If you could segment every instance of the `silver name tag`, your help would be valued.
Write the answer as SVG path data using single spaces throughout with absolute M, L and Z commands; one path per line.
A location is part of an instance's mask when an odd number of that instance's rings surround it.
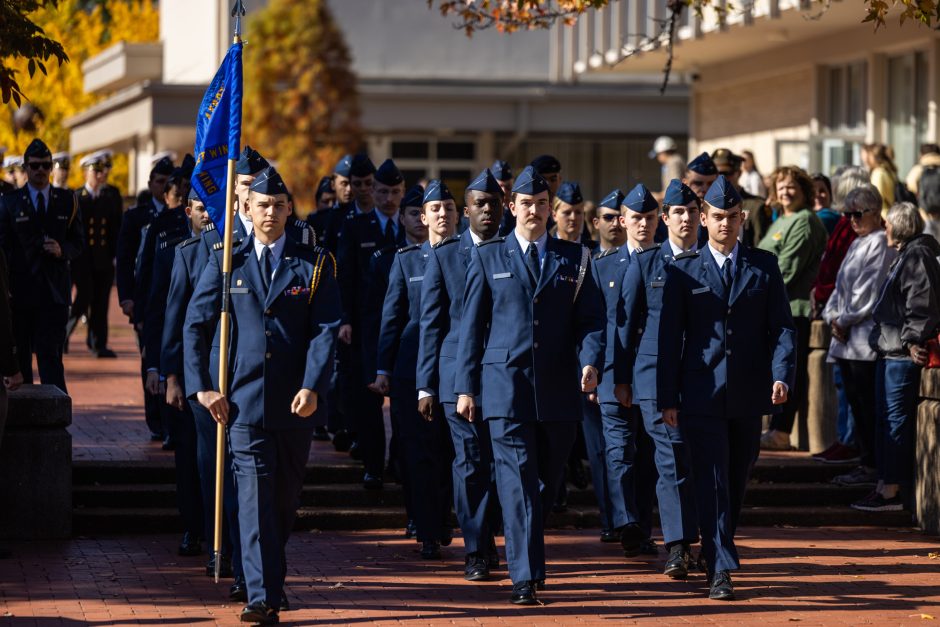
M 249 288 L 245 287 L 232 287 L 234 288 L 230 288 L 230 293 L 233 294 L 246 294 L 250 292 Z
M 18 216 L 15 220 L 17 223 L 29 221 L 29 219 L 30 219 L 28 215 L 20 215 L 22 216 Z
M 371 248 L 375 247 L 375 242 L 362 242 L 361 244 L 361 248 Z
M 650 285 L 653 288 L 662 287 L 666 284 L 665 283 L 664 281 L 652 281 Z
M 423 281 L 424 277 L 425 276 L 416 276 L 414 277 L 409 277 L 409 282 L 418 282 Z
M 504 273 L 497 273 L 493 275 L 493 279 L 502 279 L 509 278 L 513 277 L 511 272 L 506 272 Z
M 691 293 L 694 295 L 699 294 L 706 293 L 711 291 L 709 287 L 701 287 L 703 288 L 699 288 L 693 289 Z

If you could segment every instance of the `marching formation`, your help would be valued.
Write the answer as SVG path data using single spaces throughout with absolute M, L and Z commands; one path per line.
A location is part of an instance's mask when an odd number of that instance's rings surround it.
M 32 145 L 25 156 L 38 181 L 1 197 L 0 242 L 13 268 L 32 263 L 50 280 L 10 286 L 16 304 L 23 290 L 35 290 L 36 311 L 13 309 L 21 362 L 36 352 L 42 379 L 65 388 L 60 356 L 67 339 L 38 331 L 44 316 L 59 315 L 63 334 L 88 310 L 88 347 L 107 358 L 107 268 L 96 261 L 98 248 L 114 249 L 119 304 L 139 335 L 149 431 L 175 454 L 180 515 L 186 529 L 179 553 L 198 556 L 212 529 L 217 423 L 226 425 L 224 544 L 206 568 L 234 578 L 228 597 L 244 603 L 241 620 L 269 625 L 290 608 L 284 590 L 288 541 L 299 501 L 312 438 L 328 440 L 364 464 L 363 488 L 378 491 L 389 476 L 402 483 L 409 523 L 406 533 L 421 543 L 421 558 L 436 559 L 451 542 L 454 513 L 464 541 L 466 580 L 482 582 L 502 567 L 495 537 L 503 535 L 512 604 L 535 604 L 548 581 L 543 530 L 550 512 L 565 508 L 565 482 L 583 446 L 601 515 L 601 541 L 617 543 L 626 557 L 660 552 L 651 531 L 658 521 L 665 545 L 664 576 L 682 579 L 701 568 L 713 599 L 734 599 L 731 573 L 740 566 L 733 540 L 748 478 L 760 447 L 761 417 L 786 404 L 794 387 L 796 333 L 784 281 L 774 256 L 753 246 L 742 194 L 703 154 L 665 188 L 660 201 L 643 184 L 605 196 L 592 220 L 599 242 L 586 235 L 583 198 L 577 183 L 563 181 L 559 160 L 542 155 L 516 175 L 501 160 L 479 173 L 456 199 L 441 179 L 406 189 L 403 175 L 390 159 L 376 168 L 366 154 L 346 155 L 317 189 L 317 210 L 305 221 L 296 217 L 287 184 L 259 153 L 247 146 L 236 165 L 232 268 L 227 299 L 231 330 L 227 356 L 221 355 L 219 323 L 223 302 L 222 235 L 191 188 L 192 160 L 176 167 L 167 156 L 154 164 L 147 192 L 123 216 L 106 181 L 110 154 L 97 153 L 82 160 L 89 183 L 76 195 L 40 184 L 49 149 Z M 229 365 L 229 394 L 219 394 L 218 365 L 223 356 Z M 81 295 L 68 316 L 69 260 Z M 391 434 L 386 433 L 384 398 L 390 398 Z

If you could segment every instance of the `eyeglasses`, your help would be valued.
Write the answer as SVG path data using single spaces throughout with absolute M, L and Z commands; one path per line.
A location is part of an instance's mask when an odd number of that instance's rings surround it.
M 44 169 L 49 171 L 52 167 L 52 161 L 35 162 L 35 161 L 27 164 L 30 169 L 35 170 Z
M 863 215 L 871 212 L 868 210 L 863 210 L 859 211 L 846 211 L 842 214 L 851 219 L 861 219 Z
M 606 222 L 612 222 L 620 218 L 620 214 L 603 214 L 599 216 L 598 217 Z

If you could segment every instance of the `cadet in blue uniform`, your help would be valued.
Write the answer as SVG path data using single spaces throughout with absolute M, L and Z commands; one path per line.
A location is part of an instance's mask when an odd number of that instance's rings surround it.
M 655 446 L 654 459 L 658 476 L 656 490 L 663 538 L 669 553 L 664 572 L 667 576 L 678 579 L 687 577 L 691 559 L 690 545 L 697 541 L 698 534 L 688 448 L 679 430 L 664 423 L 656 403 L 656 383 L 660 321 L 667 266 L 672 264 L 675 256 L 696 248 L 701 202 L 689 187 L 674 178 L 666 189 L 663 202 L 663 220 L 669 230 L 669 238 L 665 244 L 641 251 L 626 273 L 621 292 L 627 321 L 620 326 L 619 346 L 625 348 L 625 355 L 616 357 L 632 376 L 632 402 L 641 409 L 643 429 Z
M 82 223 L 76 196 L 70 190 L 51 187 L 49 180 L 52 163 L 51 151 L 40 139 L 34 139 L 23 154 L 28 180 L 26 186 L 0 196 L 0 248 L 5 253 L 9 268 L 13 323 L 20 368 L 25 383 L 32 384 L 32 355 L 36 355 L 40 381 L 44 384 L 52 384 L 67 392 L 62 358 L 71 298 L 70 262 L 80 254 L 84 245 Z
M 467 275 L 454 389 L 458 394 L 458 413 L 470 421 L 488 420 L 496 467 L 497 483 L 503 514 L 509 569 L 513 584 L 512 603 L 536 604 L 536 582 L 545 579 L 544 518 L 558 490 L 581 417 L 581 392 L 593 392 L 603 361 L 605 319 L 586 247 L 548 237 L 546 225 L 550 211 L 548 183 L 529 166 L 515 180 L 511 209 L 518 220 L 513 233 L 473 248 Z M 481 405 L 476 407 L 476 396 L 481 396 Z
M 87 316 L 86 346 L 99 358 L 113 358 L 117 356 L 108 346 L 108 310 L 115 273 L 114 268 L 118 235 L 123 215 L 123 203 L 120 192 L 107 182 L 110 166 L 110 151 L 98 151 L 84 158 L 79 162 L 84 171 L 86 183 L 77 191 L 85 235 L 86 245 L 82 252 L 72 263 L 72 276 L 75 287 L 75 298 L 71 308 L 68 330 L 69 335 L 82 317 Z
M 490 171 L 498 183 L 502 191 L 503 211 L 498 234 L 501 236 L 507 235 L 512 232 L 515 227 L 515 218 L 508 207 L 515 178 L 510 164 L 506 161 L 497 159 L 490 167 Z
M 785 287 L 774 255 L 738 244 L 738 236 L 744 219 L 739 193 L 720 175 L 706 194 L 702 218 L 710 239 L 700 251 L 678 255 L 667 273 L 659 339 L 658 403 L 665 424 L 679 427 L 691 450 L 699 524 L 712 599 L 727 600 L 735 598 L 730 572 L 740 567 L 733 539 L 751 469 L 758 456 L 762 415 L 769 414 L 785 402 L 795 374 L 794 351 L 795 332 Z
M 390 158 L 374 171 L 374 187 L 371 195 L 364 197 L 373 200 L 376 206 L 363 213 L 349 212 L 339 236 L 338 277 L 343 303 L 343 322 L 339 336 L 341 341 L 349 345 L 348 360 L 344 365 L 346 415 L 355 421 L 357 442 L 356 451 L 363 462 L 365 469 L 363 484 L 366 489 L 382 489 L 386 442 L 383 411 L 383 397 L 366 388 L 372 374 L 365 371 L 363 359 L 363 330 L 366 316 L 368 281 L 366 275 L 371 258 L 376 250 L 393 245 L 399 247 L 404 245 L 405 232 L 399 221 L 400 204 L 404 193 L 404 177 Z M 357 211 L 363 210 L 357 197 Z
M 596 401 L 590 400 L 585 405 L 584 420 L 582 424 L 592 476 L 592 482 L 599 507 L 602 526 L 601 542 L 625 542 L 624 551 L 633 551 L 638 541 L 630 531 L 636 527 L 636 509 L 633 497 L 632 470 L 635 448 L 635 418 L 632 411 L 625 405 L 630 400 L 623 396 L 624 388 L 616 385 L 614 350 L 617 330 L 622 321 L 622 298 L 620 288 L 624 273 L 631 260 L 621 213 L 624 196 L 620 189 L 614 189 L 599 204 L 595 223 L 600 236 L 600 248 L 594 257 L 593 269 L 606 310 L 607 323 L 604 368 L 596 394 Z M 621 371 L 619 385 L 626 383 Z
M 700 200 L 704 201 L 704 196 L 718 176 L 717 167 L 708 152 L 704 152 L 689 162 L 682 182 L 694 192 Z M 703 225 L 698 231 L 698 247 L 704 247 L 708 238 L 707 231 Z
M 427 417 L 419 413 L 415 393 L 419 326 L 421 306 L 421 288 L 431 248 L 454 233 L 457 217 L 456 205 L 450 191 L 442 181 L 436 179 L 429 182 L 423 198 L 423 206 L 419 218 L 427 234 L 423 244 L 411 244 L 398 250 L 394 257 L 385 298 L 378 347 L 378 367 L 374 387 L 385 395 L 389 390 L 398 410 L 407 475 L 414 498 L 412 502 L 417 539 L 422 545 L 421 556 L 425 559 L 440 559 L 440 546 L 450 544 L 452 534 L 449 521 L 452 501 L 451 467 L 453 450 L 446 420 L 438 411 Z M 410 216 L 402 220 L 407 225 Z
M 455 364 L 464 296 L 466 271 L 474 245 L 495 237 L 502 221 L 503 201 L 501 186 L 489 169 L 481 172 L 466 188 L 464 198 L 468 229 L 460 235 L 445 239 L 431 250 L 422 284 L 420 328 L 416 386 L 419 390 L 418 409 L 425 419 L 431 419 L 439 402 L 448 423 L 455 454 L 452 469 L 454 505 L 465 548 L 465 579 L 472 581 L 485 580 L 498 565 L 494 534 L 497 525 L 498 500 L 492 469 L 492 451 L 487 423 L 482 420 L 469 422 L 457 414 L 454 387 Z
M 319 244 L 335 254 L 337 250 L 337 237 L 347 213 L 354 208 L 354 189 L 351 183 L 354 155 L 346 154 L 338 161 L 334 168 L 333 175 L 329 177 L 323 177 L 317 191 L 317 211 L 308 215 L 307 220 L 313 228 L 317 235 Z M 331 198 L 332 202 L 321 204 L 321 200 Z
M 230 351 L 231 384 L 227 397 L 218 393 L 217 371 L 210 366 L 219 358 L 215 341 L 222 296 L 222 279 L 218 257 L 213 254 L 189 304 L 184 330 L 185 376 L 188 388 L 217 421 L 227 425 L 236 481 L 243 567 L 250 601 L 241 614 L 241 621 L 268 624 L 277 622 L 279 607 L 285 606 L 283 588 L 287 570 L 285 549 L 296 513 L 315 424 L 326 418 L 321 403 L 329 387 L 336 336 L 341 314 L 332 258 L 328 250 L 300 245 L 284 234 L 289 212 L 286 187 L 273 167 L 259 174 L 250 187 L 249 204 L 254 229 L 232 258 L 231 286 L 232 345 Z
M 144 231 L 153 219 L 165 209 L 164 188 L 167 180 L 175 169 L 172 161 L 167 157 L 163 157 L 154 164 L 149 175 L 147 201 L 127 210 L 123 217 L 117 241 L 115 271 L 116 283 L 120 307 L 137 333 L 139 348 L 144 349 L 141 337 L 143 314 L 142 306 L 135 306 L 135 299 L 138 293 L 137 282 L 142 279 L 137 276 L 138 258 Z M 164 431 L 160 410 L 161 398 L 147 391 L 146 384 L 147 373 L 141 355 L 141 374 L 144 387 L 144 398 L 145 420 L 151 434 L 151 439 L 157 441 L 164 440 L 167 435 Z

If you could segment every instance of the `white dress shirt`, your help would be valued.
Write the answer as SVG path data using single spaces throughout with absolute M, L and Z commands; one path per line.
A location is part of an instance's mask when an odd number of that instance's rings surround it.
M 266 246 L 256 238 L 254 240 L 254 247 L 257 259 L 261 263 L 263 251 L 266 247 L 271 250 L 272 275 L 269 279 L 269 281 L 274 279 L 283 251 L 286 239 L 286 235 L 282 234 L 279 238 L 272 243 Z
M 535 241 L 531 242 L 523 237 L 518 231 L 514 230 L 513 232 L 524 256 L 526 255 L 530 244 L 534 242 L 538 253 L 540 266 L 544 260 L 548 237 L 547 231 Z
M 720 271 L 723 270 L 723 265 L 726 260 L 731 261 L 732 274 L 736 268 L 736 264 L 739 253 L 737 242 L 730 254 L 726 255 L 713 248 L 709 242 L 707 247 L 711 253 Z
M 679 255 L 685 252 L 692 252 L 698 249 L 696 243 L 688 250 L 683 249 L 674 243 L 671 239 L 667 239 L 667 240 L 672 251 L 674 257 Z

